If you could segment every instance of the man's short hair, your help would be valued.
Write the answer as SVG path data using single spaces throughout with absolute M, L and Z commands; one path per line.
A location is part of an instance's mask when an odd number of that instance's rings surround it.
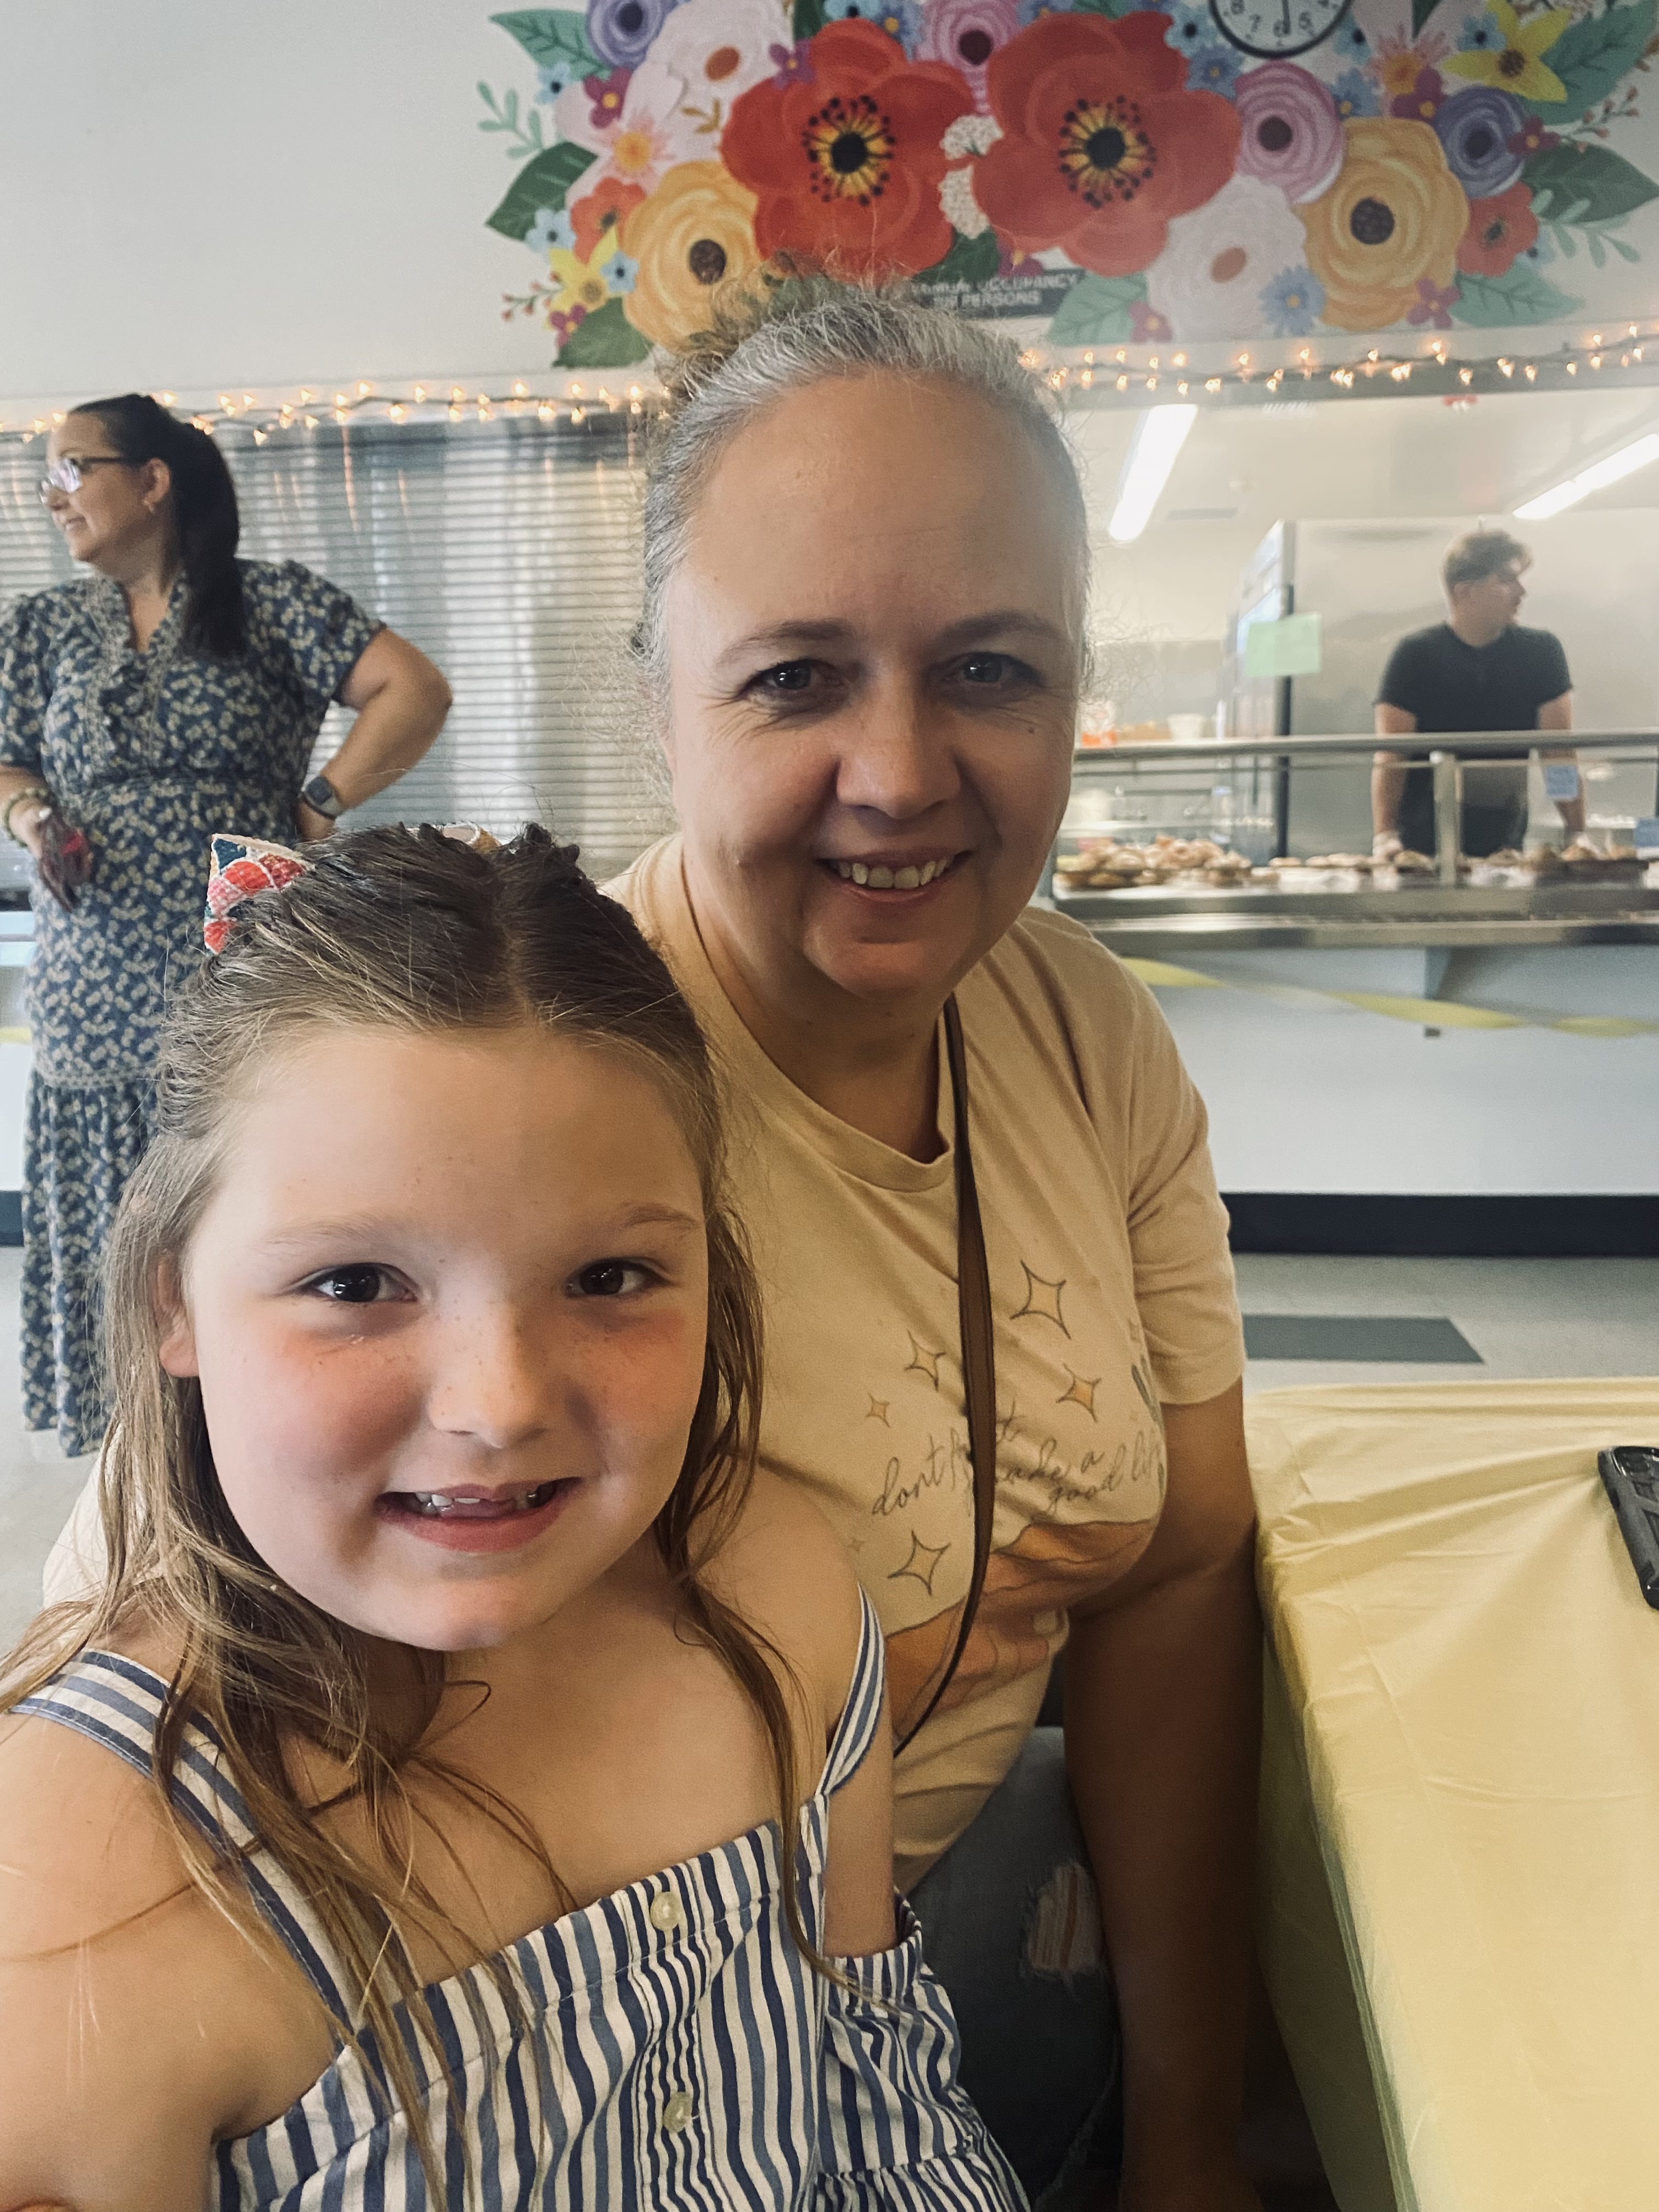
M 1531 550 L 1507 532 L 1500 530 L 1476 530 L 1454 541 L 1446 554 L 1442 574 L 1448 596 L 1458 584 L 1484 581 L 1513 563 L 1519 572 L 1531 564 Z

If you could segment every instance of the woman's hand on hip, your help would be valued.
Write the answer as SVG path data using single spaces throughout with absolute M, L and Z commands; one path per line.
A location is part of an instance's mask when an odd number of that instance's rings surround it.
M 336 826 L 335 822 L 310 806 L 301 799 L 296 802 L 295 815 L 295 823 L 302 841 L 308 842 L 319 842 L 331 836 Z
M 66 821 L 55 807 L 47 807 L 26 827 L 20 821 L 19 829 L 35 859 L 40 879 L 64 912 L 73 911 L 82 890 L 94 872 L 92 848 L 84 832 Z

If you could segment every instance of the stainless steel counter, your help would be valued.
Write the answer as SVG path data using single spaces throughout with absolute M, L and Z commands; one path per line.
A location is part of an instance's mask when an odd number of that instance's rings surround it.
M 1346 949 L 1357 947 L 1522 948 L 1583 945 L 1659 944 L 1659 889 L 1638 883 L 1555 884 L 1528 890 L 1430 886 L 1388 891 L 1328 890 L 1288 892 L 1277 888 L 1134 887 L 1112 892 L 1056 893 L 1055 909 L 1085 923 L 1099 940 L 1118 952 L 1152 957 L 1220 951 Z

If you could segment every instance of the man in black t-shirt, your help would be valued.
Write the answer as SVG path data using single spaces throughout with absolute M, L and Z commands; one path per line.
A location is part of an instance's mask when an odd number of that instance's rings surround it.
M 1528 548 L 1503 531 L 1472 532 L 1449 547 L 1443 571 L 1450 617 L 1446 623 L 1404 636 L 1392 651 L 1377 695 L 1374 724 L 1379 738 L 1516 729 L 1568 732 L 1571 727 L 1571 679 L 1562 647 L 1553 634 L 1520 627 L 1516 618 L 1525 595 L 1521 576 L 1532 558 Z M 1374 853 L 1387 858 L 1404 848 L 1432 854 L 1436 845 L 1431 773 L 1426 751 L 1389 749 L 1375 754 L 1372 777 Z M 1474 858 L 1522 844 L 1528 811 L 1526 763 L 1472 760 L 1465 762 L 1459 849 Z M 1570 831 L 1583 831 L 1585 812 L 1581 783 L 1573 797 L 1555 801 L 1564 823 Z M 1573 760 L 1570 749 L 1556 749 L 1544 757 Z

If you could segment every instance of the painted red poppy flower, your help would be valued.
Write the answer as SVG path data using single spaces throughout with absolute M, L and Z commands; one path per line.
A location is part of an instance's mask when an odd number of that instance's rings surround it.
M 1535 245 L 1540 226 L 1532 209 L 1530 190 L 1523 182 L 1517 182 L 1502 193 L 1469 202 L 1468 224 L 1456 251 L 1457 267 L 1466 273 L 1491 276 L 1505 274 L 1518 256 Z
M 1238 153 L 1241 125 L 1234 105 L 1215 94 L 1186 90 L 1187 59 L 1164 43 L 1167 16 L 1143 11 L 1115 21 L 1097 14 L 1056 14 L 1041 17 L 989 58 L 986 74 L 990 108 L 1006 134 L 975 165 L 975 189 L 979 205 L 1000 234 L 1029 252 L 1060 246 L 1079 265 L 1105 276 L 1127 275 L 1147 268 L 1163 249 L 1169 220 L 1205 204 L 1228 182 Z
M 940 204 L 939 187 L 949 163 L 940 143 L 952 121 L 974 111 L 971 95 L 957 70 L 937 63 L 910 63 L 899 44 L 870 22 L 851 18 L 830 23 L 811 40 L 811 82 L 756 84 L 734 103 L 720 143 L 727 170 L 758 198 L 753 230 L 762 255 L 793 251 L 856 272 L 913 274 L 936 264 L 951 249 L 954 234 Z

